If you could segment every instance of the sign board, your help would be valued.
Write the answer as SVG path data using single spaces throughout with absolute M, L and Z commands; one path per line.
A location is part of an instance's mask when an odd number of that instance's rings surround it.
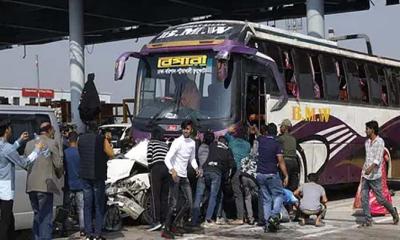
M 22 97 L 38 97 L 38 89 L 36 88 L 22 88 Z M 50 89 L 40 89 L 39 92 L 40 99 L 41 98 L 51 99 L 54 98 L 54 90 Z

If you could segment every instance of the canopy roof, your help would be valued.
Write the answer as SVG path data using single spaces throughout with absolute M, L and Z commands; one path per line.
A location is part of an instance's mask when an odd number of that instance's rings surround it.
M 238 20 L 246 20 L 256 22 L 290 18 L 304 17 L 306 13 L 306 0 L 233 0 L 227 1 L 205 0 L 124 0 L 84 0 L 84 28 L 85 44 L 92 44 L 134 38 L 152 35 L 160 32 L 169 26 L 197 20 L 227 19 Z M 16 45 L 38 44 L 65 39 L 69 34 L 68 0 L 0 0 L 0 49 L 7 48 Z M 325 14 L 330 14 L 370 9 L 369 0 L 325 0 Z

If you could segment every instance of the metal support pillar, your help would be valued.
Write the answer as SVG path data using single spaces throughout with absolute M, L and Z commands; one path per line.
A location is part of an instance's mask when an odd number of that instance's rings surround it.
M 315 37 L 324 38 L 325 34 L 324 25 L 325 25 L 324 18 L 324 0 L 307 0 L 307 27 L 308 35 L 314 36 Z
M 76 125 L 78 133 L 83 133 L 85 130 L 85 126 L 81 120 L 79 114 L 78 106 L 79 106 L 80 99 L 85 80 L 84 69 L 84 38 L 83 33 L 84 27 L 83 16 L 84 12 L 82 0 L 69 0 L 69 39 L 70 61 L 70 70 L 71 106 L 71 118 L 72 124 Z

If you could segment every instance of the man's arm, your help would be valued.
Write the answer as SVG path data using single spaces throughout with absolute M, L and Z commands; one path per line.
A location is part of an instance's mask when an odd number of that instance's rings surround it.
M 175 155 L 178 148 L 177 145 L 176 141 L 177 140 L 173 141 L 169 150 L 167 153 L 164 161 L 167 167 L 170 172 L 173 170 L 174 170 L 172 165 L 172 161 L 171 161 L 173 156 Z
M 53 164 L 55 168 L 60 169 L 64 168 L 63 167 L 63 159 L 60 154 L 60 147 L 57 141 L 53 140 L 52 140 L 47 143 L 51 146 L 49 146 L 49 150 L 51 151 Z
M 151 141 L 149 141 L 147 148 L 147 161 L 150 162 L 152 161 L 153 155 L 153 142 Z
M 200 170 L 199 169 L 195 156 L 195 147 L 194 147 L 190 157 L 190 161 L 191 165 L 195 171 L 196 172 L 196 176 L 198 177 L 202 175 L 202 171 Z
M 283 185 L 286 186 L 287 186 L 288 182 L 288 175 L 286 166 L 283 156 L 283 154 L 278 154 L 277 157 L 278 161 L 278 165 L 281 171 L 284 176 Z
M 326 208 L 326 205 L 328 201 L 328 199 L 326 195 L 325 189 L 321 186 L 322 187 L 321 202 Z
M 104 147 L 104 151 L 106 154 L 110 159 L 114 158 L 114 153 L 112 148 L 111 145 L 106 138 L 104 138 L 103 147 Z
M 21 157 L 18 152 L 14 149 L 14 146 L 9 149 L 7 153 L 5 153 L 5 157 L 11 162 L 21 167 L 22 168 L 27 169 L 28 166 L 34 161 L 38 158 L 41 148 L 43 148 L 43 144 L 39 143 L 37 145 L 36 143 L 34 150 L 28 155 L 27 153 L 27 157 Z

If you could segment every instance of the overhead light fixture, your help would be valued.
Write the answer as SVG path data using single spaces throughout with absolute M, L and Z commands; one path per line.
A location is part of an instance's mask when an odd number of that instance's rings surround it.
M 400 1 L 398 0 L 386 0 L 386 5 L 395 5 L 400 3 Z

